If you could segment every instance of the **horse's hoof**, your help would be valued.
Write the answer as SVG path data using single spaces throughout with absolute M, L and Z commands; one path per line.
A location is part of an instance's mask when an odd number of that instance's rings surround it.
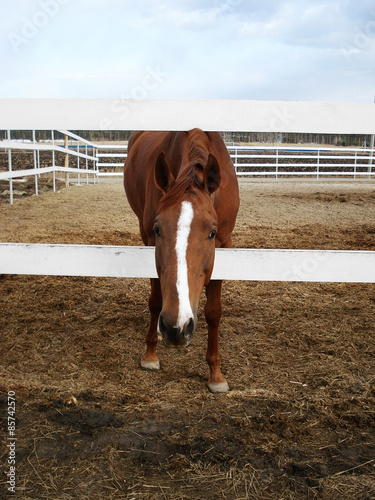
M 151 371 L 156 371 L 160 370 L 160 362 L 159 360 L 155 361 L 147 361 L 141 360 L 141 368 L 142 370 Z
M 210 392 L 215 393 L 225 393 L 229 391 L 230 390 L 229 387 L 228 383 L 226 381 L 224 382 L 215 384 L 213 383 L 208 383 L 207 385 Z

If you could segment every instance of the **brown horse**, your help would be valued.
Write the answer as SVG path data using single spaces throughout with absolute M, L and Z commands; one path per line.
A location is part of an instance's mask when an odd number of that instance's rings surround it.
M 194 129 L 188 132 L 134 132 L 129 141 L 128 154 L 124 170 L 124 186 L 128 200 L 139 220 L 141 236 L 145 245 L 155 246 L 155 261 L 159 279 L 151 279 L 151 292 L 149 303 L 151 317 L 149 330 L 146 339 L 146 351 L 141 361 L 142 369 L 157 370 L 161 367 L 156 352 L 158 333 L 165 345 L 185 346 L 190 344 L 196 326 L 198 305 L 204 286 L 206 290 L 205 318 L 208 326 L 208 346 L 206 358 L 210 371 L 208 386 L 212 392 L 228 392 L 228 385 L 220 370 L 218 332 L 221 315 L 221 281 L 210 280 L 214 264 L 215 248 L 226 248 L 231 246 L 231 234 L 234 227 L 239 204 L 238 183 L 231 159 L 219 133 L 206 133 L 199 129 Z

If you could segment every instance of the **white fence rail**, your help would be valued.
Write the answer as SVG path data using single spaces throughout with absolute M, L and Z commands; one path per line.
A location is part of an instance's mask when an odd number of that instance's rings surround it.
M 207 131 L 238 132 L 314 133 L 325 134 L 356 134 L 371 135 L 375 133 L 375 107 L 373 103 L 335 103 L 296 101 L 203 100 L 91 99 L 0 99 L 0 130 L 133 130 L 187 130 L 197 127 Z
M 98 178 L 103 177 L 122 177 L 123 173 L 123 169 L 125 160 L 127 156 L 127 144 L 123 145 L 113 144 L 114 145 L 107 144 L 105 145 L 97 145 L 98 150 L 97 157 L 98 161 L 97 165 L 98 173 Z
M 365 251 L 281 250 L 227 249 L 217 249 L 212 279 L 269 281 L 316 282 L 346 282 L 375 283 L 375 252 Z M 0 243 L 0 274 L 47 275 L 105 277 L 120 278 L 152 278 L 157 277 L 154 259 L 154 247 L 96 246 Z

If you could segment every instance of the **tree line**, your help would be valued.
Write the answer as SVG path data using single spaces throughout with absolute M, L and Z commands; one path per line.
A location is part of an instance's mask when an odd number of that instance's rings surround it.
M 227 145 L 242 143 L 261 144 L 320 144 L 336 146 L 370 147 L 370 135 L 360 135 L 356 134 L 346 135 L 334 134 L 288 133 L 262 132 L 222 132 L 223 139 Z M 84 130 L 72 131 L 72 132 L 92 142 L 125 142 L 129 140 L 132 131 Z M 30 130 L 18 130 L 16 131 L 11 131 L 11 138 L 18 140 L 33 140 L 32 133 Z M 51 141 L 51 131 L 35 131 L 35 137 L 36 141 Z M 0 131 L 0 140 L 8 139 L 6 131 Z M 63 139 L 63 135 L 55 131 L 55 139 Z

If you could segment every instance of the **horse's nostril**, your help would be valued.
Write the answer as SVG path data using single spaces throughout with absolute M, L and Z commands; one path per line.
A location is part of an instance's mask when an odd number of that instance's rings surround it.
M 158 329 L 162 336 L 163 340 L 166 345 L 171 344 L 177 346 L 190 344 L 191 338 L 194 332 L 195 326 L 194 318 L 190 318 L 185 324 L 182 329 L 180 327 L 170 323 L 166 317 L 161 313 L 159 317 Z
M 162 314 L 160 314 L 159 318 L 158 327 L 161 334 L 164 334 L 166 332 L 166 328 L 164 322 L 164 320 Z
M 189 336 L 190 337 L 193 333 L 195 328 L 194 319 L 192 318 L 191 317 L 187 324 L 185 324 L 184 329 L 185 336 Z
M 175 346 L 179 346 L 179 345 L 183 344 L 184 340 L 184 335 L 180 328 L 178 327 L 173 327 L 170 332 L 169 337 L 172 342 Z
M 177 327 L 169 323 L 167 319 L 160 313 L 159 320 L 159 330 L 163 337 L 164 342 L 171 343 L 178 346 L 181 342 L 182 333 L 179 327 Z

